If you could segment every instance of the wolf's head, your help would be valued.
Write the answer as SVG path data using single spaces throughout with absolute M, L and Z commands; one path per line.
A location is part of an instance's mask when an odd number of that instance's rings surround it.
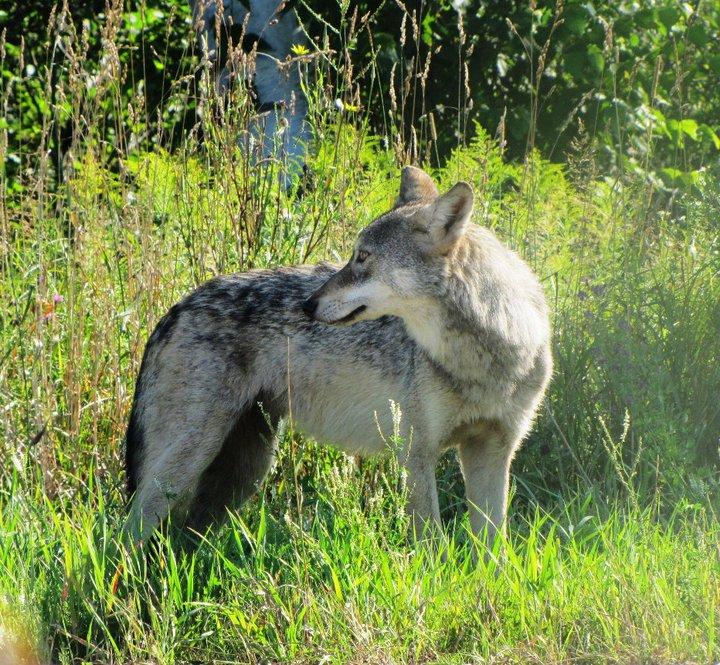
M 378 218 L 360 233 L 350 261 L 303 303 L 303 310 L 318 321 L 342 325 L 375 318 L 385 315 L 408 316 L 416 315 L 423 302 L 440 294 L 449 256 L 464 234 L 471 216 L 473 201 L 472 189 L 466 182 L 460 182 L 441 197 L 431 178 L 420 169 L 409 166 L 403 169 L 399 195 L 392 210 Z

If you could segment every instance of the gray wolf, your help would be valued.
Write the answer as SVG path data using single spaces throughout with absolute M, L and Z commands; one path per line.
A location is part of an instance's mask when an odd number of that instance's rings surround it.
M 440 520 L 434 467 L 443 450 L 456 447 L 463 473 L 472 529 L 493 538 L 503 523 L 507 505 L 510 463 L 535 415 L 551 374 L 550 327 L 543 289 L 529 267 L 488 230 L 472 223 L 473 191 L 462 181 L 441 196 L 431 178 L 419 168 L 407 167 L 402 172 L 400 193 L 392 209 L 361 231 L 348 264 L 341 268 L 327 264 L 251 272 L 212 279 L 169 310 L 149 338 L 140 370 L 126 438 L 127 485 L 132 499 L 129 527 L 135 538 L 144 539 L 171 511 L 174 520 L 201 532 L 254 492 L 273 464 L 277 445 L 272 424 L 291 413 L 295 427 L 321 442 L 332 442 L 348 453 L 381 453 L 384 444 L 378 430 L 392 433 L 391 399 L 401 408 L 404 445 L 397 453 L 407 472 L 408 506 L 416 531 Z

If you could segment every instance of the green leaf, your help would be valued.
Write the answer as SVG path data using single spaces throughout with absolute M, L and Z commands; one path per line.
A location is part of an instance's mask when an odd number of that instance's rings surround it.
M 635 22 L 637 25 L 639 27 L 647 29 L 653 29 L 657 27 L 656 22 L 656 18 L 652 10 L 648 8 L 635 12 Z
M 584 7 L 577 6 L 569 6 L 563 14 L 564 27 L 571 32 L 578 35 L 584 32 L 588 23 L 588 14 Z
M 602 50 L 597 45 L 591 44 L 587 49 L 587 56 L 590 63 L 593 68 L 599 73 L 603 71 L 605 64 L 605 60 L 602 54 Z
M 715 72 L 720 74 L 720 55 L 712 55 L 708 57 L 708 63 L 711 69 Z
M 668 183 L 672 186 L 684 185 L 688 187 L 699 184 L 701 172 L 697 170 L 683 171 L 679 169 L 671 167 L 667 167 L 660 170 L 661 174 Z
M 668 135 L 675 144 L 682 144 L 682 138 L 680 124 L 677 120 L 671 119 L 666 122 L 665 128 Z
M 702 124 L 699 129 L 701 134 L 708 138 L 712 142 L 716 149 L 720 150 L 720 138 L 717 134 L 711 127 L 706 124 Z
M 679 126 L 680 130 L 694 141 L 698 141 L 698 131 L 699 125 L 695 120 L 691 119 L 685 119 L 679 122 Z
M 683 174 L 682 170 L 672 167 L 666 167 L 661 169 L 661 174 L 665 176 L 671 180 L 680 180 Z
M 434 24 L 436 20 L 436 16 L 432 13 L 428 12 L 422 22 L 422 39 L 424 43 L 428 46 L 432 46 L 433 40 Z
M 705 46 L 708 42 L 709 38 L 702 24 L 698 23 L 695 23 L 689 27 L 686 32 L 686 36 L 691 43 L 699 47 Z
M 672 7 L 669 6 L 665 7 L 661 7 L 658 11 L 658 16 L 662 24 L 669 30 L 677 23 L 680 17 L 679 11 Z
M 586 55 L 582 50 L 575 48 L 566 50 L 563 59 L 563 68 L 574 80 L 579 81 L 584 80 L 586 73 L 585 69 L 586 59 Z

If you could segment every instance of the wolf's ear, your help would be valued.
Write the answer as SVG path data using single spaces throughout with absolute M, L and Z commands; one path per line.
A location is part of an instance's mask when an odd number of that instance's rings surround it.
M 441 254 L 447 253 L 464 234 L 472 214 L 473 204 L 473 191 L 469 184 L 461 181 L 452 187 L 447 193 L 435 200 L 429 211 L 429 218 L 427 230 L 433 241 L 435 250 Z
M 412 203 L 431 202 L 438 197 L 439 193 L 436 186 L 428 174 L 416 167 L 410 166 L 405 166 L 402 171 L 401 178 L 400 192 L 394 204 L 395 208 Z

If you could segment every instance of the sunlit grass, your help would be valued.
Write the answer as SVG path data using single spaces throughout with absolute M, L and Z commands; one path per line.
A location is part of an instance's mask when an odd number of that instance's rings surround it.
M 370 493 L 361 487 L 354 466 L 349 462 L 318 470 L 302 514 L 272 510 L 263 499 L 213 534 L 190 555 L 178 552 L 164 537 L 129 552 L 120 543 L 121 513 L 94 490 L 64 508 L 15 486 L 0 518 L 0 591 L 4 618 L 13 618 L 8 630 L 22 625 L 42 651 L 53 645 L 62 662 L 73 662 L 72 654 L 93 662 L 356 662 L 587 662 L 711 662 L 718 654 L 718 621 L 720 617 L 720 527 L 703 510 L 689 506 L 678 509 L 668 522 L 659 523 L 652 511 L 620 506 L 603 515 L 590 500 L 573 500 L 547 513 L 539 509 L 526 516 L 513 515 L 509 536 L 486 557 L 474 558 L 464 519 L 454 524 L 446 547 L 426 543 L 414 546 L 404 536 L 405 517 L 391 468 Z

